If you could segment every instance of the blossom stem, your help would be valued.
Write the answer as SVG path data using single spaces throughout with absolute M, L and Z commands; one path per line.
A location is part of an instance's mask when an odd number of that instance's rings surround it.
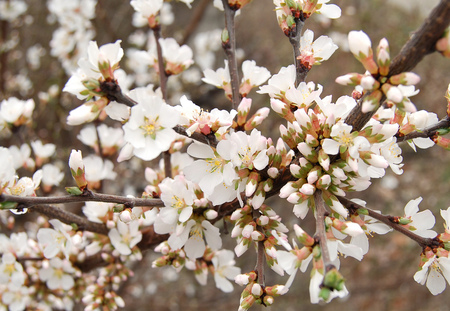
M 326 232 L 325 223 L 325 217 L 328 213 L 325 207 L 325 205 L 321 194 L 321 190 L 317 189 L 314 194 L 314 197 L 316 209 L 316 228 L 315 239 L 318 240 L 321 251 L 321 254 L 324 267 L 324 274 L 335 267 L 331 261 L 329 252 L 327 244 Z
M 264 272 L 265 260 L 265 250 L 264 241 L 258 241 L 257 250 L 257 260 L 255 268 L 258 278 L 258 282 L 263 288 L 265 285 L 265 276 Z M 253 215 L 254 219 L 260 216 L 259 212 L 258 211 L 253 209 Z M 264 232 L 263 228 L 257 224 L 256 229 L 257 230 L 261 232 Z
M 436 135 L 436 131 L 440 129 L 446 129 L 450 128 L 450 117 L 446 116 L 445 118 L 441 120 L 437 123 L 430 126 L 424 129 L 419 131 L 415 131 L 403 136 L 397 137 L 397 142 L 405 141 L 416 138 L 431 138 Z
M 304 25 L 304 21 L 299 18 L 295 18 L 295 26 L 294 31 L 290 32 L 288 36 L 293 49 L 295 66 L 296 66 L 296 77 L 295 86 L 298 86 L 300 83 L 305 81 L 307 74 L 309 70 L 304 66 L 303 66 L 301 62 L 298 58 L 300 55 L 300 46 L 301 32 Z
M 385 215 L 376 212 L 366 207 L 362 206 L 343 197 L 338 197 L 338 200 L 346 207 L 351 210 L 363 209 L 368 211 L 368 215 L 373 218 L 391 227 L 395 230 L 401 233 L 410 238 L 419 244 L 423 248 L 427 247 L 427 246 L 431 247 L 435 247 L 438 242 L 437 240 L 429 238 L 425 238 L 420 236 L 416 234 L 399 224 L 393 221 L 395 218 L 389 215 Z
M 236 50 L 235 35 L 235 23 L 234 19 L 235 15 L 235 10 L 229 7 L 228 0 L 222 0 L 224 8 L 225 16 L 225 26 L 227 30 L 228 34 L 228 41 L 223 43 L 223 48 L 227 57 L 229 67 L 230 75 L 230 79 L 232 94 L 232 100 L 233 108 L 237 110 L 239 104 L 241 99 L 239 92 L 239 76 L 237 68 Z
M 107 194 L 95 193 L 88 191 L 87 194 L 83 193 L 82 195 L 76 196 L 71 195 L 55 197 L 24 197 L 5 194 L 0 194 L 0 202 L 16 202 L 25 205 L 27 208 L 43 204 L 63 204 L 77 202 L 85 202 L 90 201 L 123 204 L 130 208 L 135 206 L 156 207 L 160 207 L 164 206 L 162 200 L 149 198 L 133 198 Z

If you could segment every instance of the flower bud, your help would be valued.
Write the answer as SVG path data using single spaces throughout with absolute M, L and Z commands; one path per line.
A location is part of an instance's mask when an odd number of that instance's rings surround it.
M 71 172 L 72 175 L 75 180 L 78 187 L 82 190 L 86 188 L 87 186 L 87 182 L 85 178 L 85 170 L 82 158 L 82 153 L 78 150 L 79 151 L 72 150 L 72 151 L 69 158 L 69 165 Z

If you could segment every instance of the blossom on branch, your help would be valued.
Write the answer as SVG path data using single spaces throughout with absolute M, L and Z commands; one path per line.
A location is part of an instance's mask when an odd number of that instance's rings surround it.
M 321 36 L 313 42 L 314 32 L 308 29 L 304 33 L 300 41 L 300 55 L 298 58 L 303 66 L 309 69 L 311 69 L 313 65 L 320 65 L 321 62 L 329 59 L 333 53 L 337 50 L 338 46 L 333 43 L 332 39 L 326 36 Z
M 130 93 L 130 96 L 139 103 L 132 107 L 130 117 L 127 123 L 123 126 L 124 134 L 124 140 L 132 146 L 134 155 L 144 160 L 151 160 L 159 156 L 160 153 L 169 149 L 171 144 L 176 138 L 176 133 L 172 128 L 178 124 L 179 118 L 179 113 L 172 107 L 167 105 L 160 97 L 154 96 L 147 96 L 145 90 L 139 88 Z

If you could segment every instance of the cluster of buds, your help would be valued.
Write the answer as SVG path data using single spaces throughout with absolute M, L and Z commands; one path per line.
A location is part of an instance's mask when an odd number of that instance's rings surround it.
M 361 86 L 365 92 L 369 92 L 367 96 L 363 99 L 362 110 L 365 113 L 376 110 L 379 106 L 383 95 L 388 99 L 389 103 L 395 105 L 398 109 L 409 112 L 413 112 L 417 110 L 408 97 L 414 95 L 410 86 L 417 84 L 420 80 L 419 76 L 411 72 L 405 72 L 393 75 L 389 74 L 389 66 L 391 61 L 388 42 L 384 37 L 380 42 L 377 49 L 377 62 L 375 62 L 370 38 L 362 31 L 351 31 L 348 36 L 350 50 L 354 55 L 363 65 L 367 71 L 366 74 L 350 73 L 337 78 L 336 82 L 343 85 L 357 86 Z
M 275 246 L 279 244 L 278 240 L 273 235 L 271 232 L 275 231 L 277 235 L 286 233 L 288 230 L 286 226 L 282 223 L 280 217 L 268 205 L 262 205 L 257 212 L 249 205 L 246 205 L 242 208 L 238 209 L 231 215 L 230 219 L 236 223 L 232 231 L 231 236 L 237 239 L 237 245 L 235 248 L 235 253 L 240 256 L 247 251 L 250 245 L 254 243 L 263 242 L 265 252 L 266 262 L 273 270 L 281 275 L 284 274 L 276 259 L 276 250 Z
M 186 255 L 183 249 L 173 250 L 171 249 L 167 241 L 164 241 L 155 248 L 155 251 L 162 253 L 162 256 L 152 262 L 152 267 L 172 266 L 176 271 L 180 271 L 186 263 Z
M 274 303 L 274 297 L 277 297 L 286 293 L 285 286 L 281 285 L 268 286 L 264 286 L 258 283 L 258 276 L 255 270 L 251 272 L 239 275 L 235 277 L 235 281 L 238 285 L 245 286 L 245 288 L 241 294 L 240 305 L 238 310 L 241 311 L 247 310 L 255 303 L 263 305 L 267 307 Z
M 366 188 L 370 183 L 368 176 L 359 171 L 361 165 L 371 166 L 383 169 L 389 165 L 386 159 L 371 148 L 371 144 L 381 144 L 397 132 L 398 126 L 378 123 L 367 127 L 360 131 L 352 131 L 352 127 L 342 122 L 341 117 L 337 117 L 329 111 L 339 106 L 334 104 L 324 106 L 322 102 L 313 109 L 309 109 L 307 113 L 304 109 L 298 109 L 293 113 L 295 121 L 288 123 L 288 127 L 280 126 L 281 136 L 291 149 L 296 150 L 301 154 L 297 162 L 290 165 L 291 174 L 297 180 L 289 182 L 281 189 L 280 196 L 295 204 L 294 213 L 299 217 L 304 218 L 308 209 L 314 207 L 314 203 L 312 197 L 317 188 L 322 190 L 322 195 L 327 205 L 343 216 L 347 217 L 347 212 L 339 202 L 335 196 L 344 196 L 346 191 L 360 191 Z M 338 154 L 340 158 L 332 162 L 331 157 Z M 328 111 L 328 117 L 323 111 Z
M 296 20 L 305 20 L 315 13 L 321 14 L 329 18 L 334 19 L 341 17 L 341 10 L 337 5 L 331 4 L 325 4 L 330 0 L 277 0 L 273 2 L 276 6 L 277 19 L 280 27 L 287 36 L 288 36 L 295 31 L 296 24 Z
M 232 126 L 235 128 L 241 128 L 245 130 L 245 131 L 249 131 L 255 128 L 261 124 L 267 117 L 270 111 L 269 107 L 263 107 L 259 109 L 249 118 L 248 117 L 252 103 L 252 99 L 244 97 L 238 107 L 237 122 Z

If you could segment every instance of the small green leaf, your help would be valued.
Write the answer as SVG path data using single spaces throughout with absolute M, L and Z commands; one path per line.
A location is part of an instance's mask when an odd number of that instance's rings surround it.
M 82 194 L 83 192 L 77 187 L 66 187 L 65 189 L 67 193 L 71 195 L 78 196 Z
M 449 133 L 450 133 L 450 128 L 441 128 L 443 129 L 438 129 L 436 132 L 441 136 L 445 135 Z
M 0 202 L 1 209 L 7 210 L 11 209 L 15 209 L 17 207 L 18 203 L 16 202 L 2 202 L 1 204 Z
M 365 209 L 359 208 L 357 211 L 358 215 L 369 215 L 369 213 L 367 209 Z

